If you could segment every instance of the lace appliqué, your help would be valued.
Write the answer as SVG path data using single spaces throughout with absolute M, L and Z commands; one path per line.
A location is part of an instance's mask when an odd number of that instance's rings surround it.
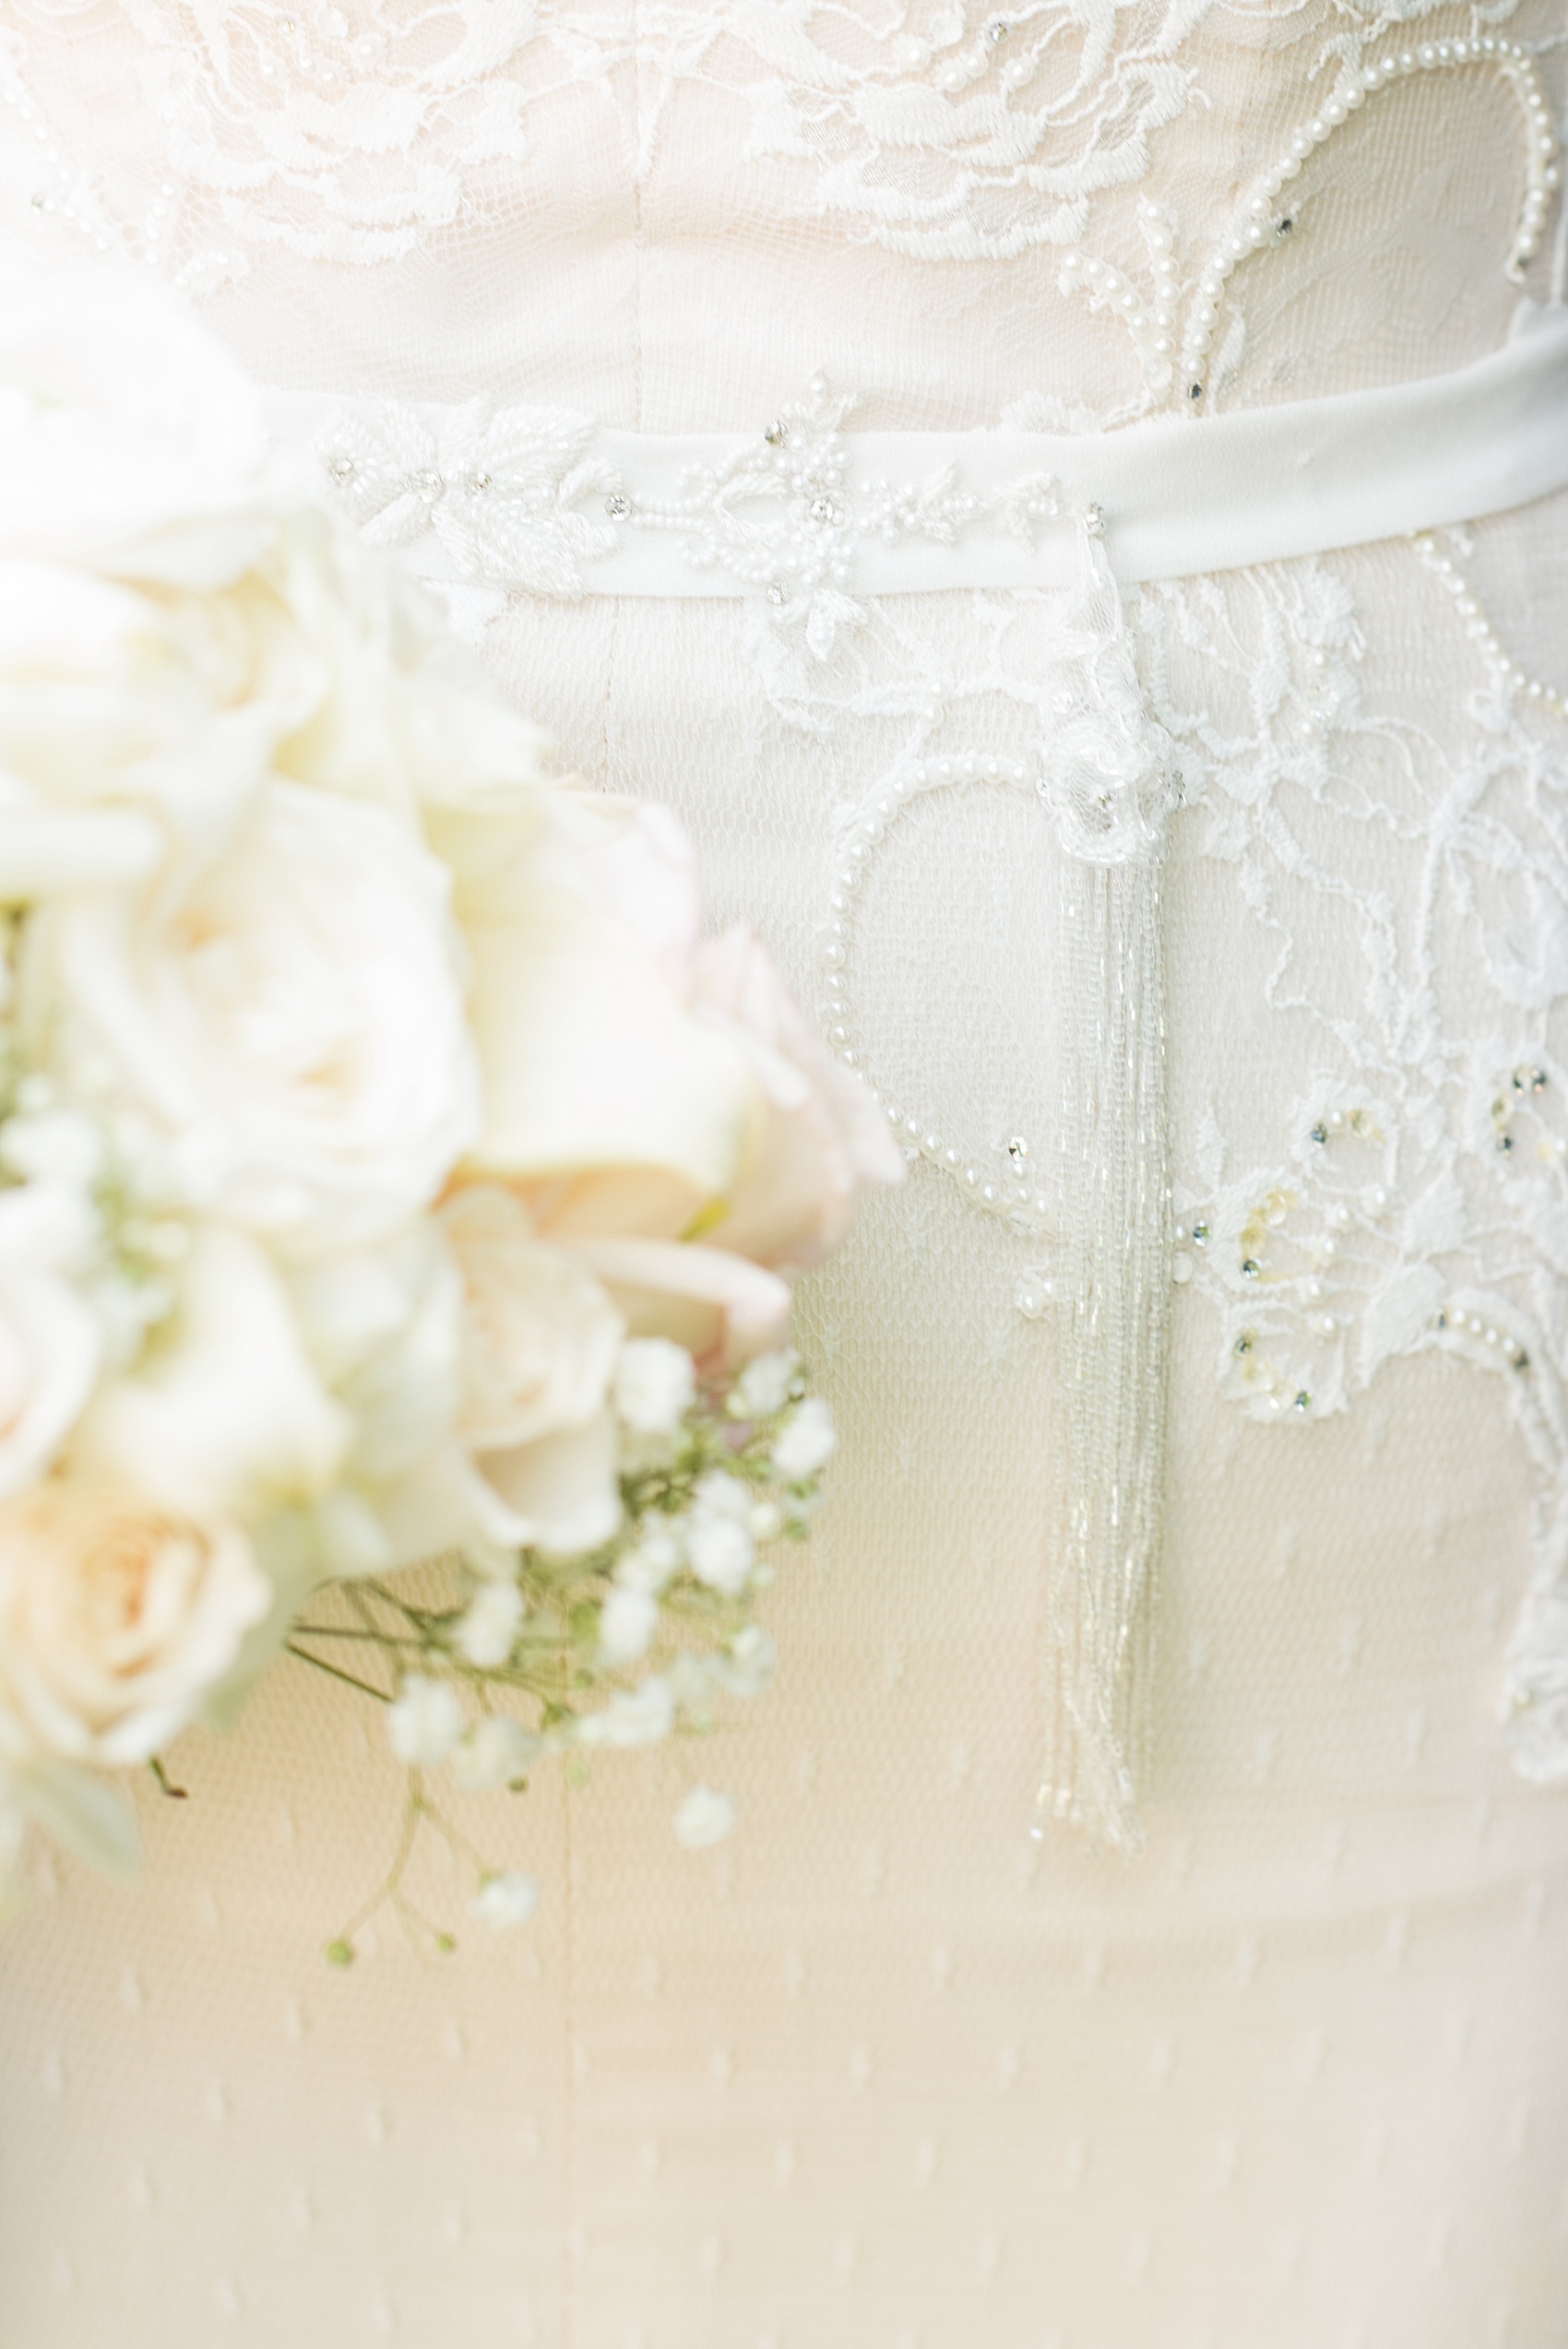
M 615 468 L 589 453 L 596 429 L 593 421 L 565 410 L 519 408 L 493 411 L 476 401 L 434 412 L 434 421 L 396 402 L 346 412 L 316 443 L 316 455 L 346 511 L 373 542 L 409 549 L 432 537 L 464 579 L 556 597 L 574 598 L 583 593 L 582 564 L 612 551 L 618 534 L 604 508 L 623 506 Z M 580 510 L 590 500 L 598 512 Z
M 713 14 L 765 70 L 740 82 L 753 112 L 748 151 L 814 167 L 814 209 L 861 237 L 922 258 L 1005 260 L 1039 244 L 1073 244 L 1082 233 L 1089 200 L 1101 190 L 1137 183 L 1148 169 L 1150 137 L 1190 104 L 1195 77 L 1175 53 L 1205 9 L 1205 0 L 1174 14 L 1112 0 L 1083 0 L 1076 6 L 967 7 L 935 0 L 899 10 L 885 31 L 847 21 L 848 12 L 823 0 L 733 0 Z
M 1058 485 L 1051 476 L 1029 473 L 988 497 L 964 489 L 956 464 L 947 464 L 920 482 L 855 478 L 852 445 L 842 429 L 856 401 L 833 392 L 819 374 L 802 403 L 786 406 L 755 445 L 716 469 L 693 469 L 676 500 L 629 501 L 627 528 L 675 535 L 693 569 L 720 571 L 744 587 L 760 589 L 786 626 L 800 625 L 814 657 L 828 658 L 838 628 L 864 618 L 852 598 L 858 550 L 869 539 L 891 547 L 915 540 L 951 547 L 976 523 L 992 523 L 1025 545 L 1032 545 L 1039 524 L 1062 515 Z
M 1309 562 L 1144 590 L 1138 609 L 1152 703 L 1201 785 L 1206 856 L 1232 872 L 1241 901 L 1268 948 L 1263 995 L 1272 1018 L 1306 1025 L 1317 1074 L 1279 1112 L 1283 1155 L 1242 1159 L 1212 1110 L 1177 1160 L 1175 1280 L 1205 1293 L 1219 1313 L 1219 1384 L 1251 1418 L 1294 1425 L 1347 1408 L 1392 1357 L 1437 1349 L 1497 1375 L 1542 1475 L 1536 1570 L 1504 1675 L 1504 1714 L 1518 1769 L 1540 1784 L 1568 1781 L 1568 1081 L 1560 1021 L 1568 988 L 1568 749 L 1559 693 L 1528 680 L 1506 656 L 1442 542 L 1427 538 L 1415 550 L 1478 664 L 1469 734 L 1457 759 L 1409 723 L 1371 711 L 1360 680 L 1366 649 L 1350 593 L 1326 564 Z M 1413 919 L 1399 921 L 1377 843 L 1395 840 L 1421 874 Z M 1204 679 L 1212 706 L 1250 710 L 1242 725 L 1194 709 Z
M 662 537 L 695 574 L 715 574 L 764 599 L 819 659 L 829 658 L 838 630 L 863 623 L 853 591 L 860 551 L 872 540 L 882 550 L 916 542 L 948 547 L 981 525 L 1031 547 L 1040 525 L 1063 514 L 1055 480 L 1029 472 L 987 495 L 967 489 L 952 462 L 917 482 L 858 477 L 845 421 L 855 403 L 815 378 L 804 401 L 787 407 L 756 440 L 717 466 L 689 466 L 672 495 L 645 486 L 603 450 L 594 421 L 569 411 L 517 407 L 493 410 L 481 402 L 420 412 L 396 402 L 348 405 L 314 445 L 330 485 L 370 538 L 416 551 L 428 540 L 461 575 L 499 591 L 576 597 L 585 590 L 584 566 L 613 553 L 630 533 Z
M 536 92 L 517 77 L 520 59 L 539 36 L 539 10 L 530 0 L 428 0 L 413 8 L 394 0 L 298 0 L 212 6 L 196 0 L 85 0 L 66 36 L 79 44 L 128 20 L 141 42 L 132 68 L 162 149 L 163 171 L 142 206 L 109 197 L 90 157 L 42 202 L 99 239 L 109 231 L 137 258 L 156 262 L 193 295 L 206 295 L 246 274 L 248 247 L 279 245 L 304 258 L 359 265 L 395 262 L 457 219 L 478 176 L 498 165 L 523 163 L 530 148 L 524 115 Z M 40 6 L 46 30 L 61 36 Z

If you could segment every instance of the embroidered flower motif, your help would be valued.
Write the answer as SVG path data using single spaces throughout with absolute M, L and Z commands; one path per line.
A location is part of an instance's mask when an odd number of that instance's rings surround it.
M 432 535 L 461 575 L 552 596 L 574 599 L 583 592 L 582 565 L 612 551 L 618 534 L 601 509 L 603 501 L 614 503 L 617 476 L 610 465 L 587 454 L 596 428 L 590 420 L 563 409 L 511 408 L 493 412 L 476 400 L 438 411 L 434 422 L 396 401 L 365 411 L 349 409 L 317 444 L 316 453 L 341 503 L 372 543 L 408 548 Z M 598 518 L 578 509 L 595 494 L 602 503 Z
M 352 0 L 345 6 L 303 0 L 282 9 L 248 1 L 215 11 L 196 0 L 148 0 L 127 10 L 145 46 L 137 79 L 160 125 L 169 170 L 217 211 L 220 233 L 170 238 L 184 248 L 184 278 L 200 291 L 244 273 L 244 246 L 280 244 L 306 257 L 364 265 L 395 260 L 457 217 L 468 184 L 487 165 L 521 162 L 529 149 L 523 117 L 530 92 L 517 77 L 521 55 L 538 34 L 533 0 L 441 0 L 411 11 L 387 0 Z

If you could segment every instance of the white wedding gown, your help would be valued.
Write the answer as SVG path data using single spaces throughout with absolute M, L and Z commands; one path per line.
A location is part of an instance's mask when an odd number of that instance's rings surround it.
M 545 1889 L 529 1933 L 423 1962 L 384 1923 L 341 1975 L 321 1947 L 386 1864 L 398 1776 L 353 1697 L 283 1662 L 227 1740 L 193 1733 L 172 1757 L 186 1802 L 138 1790 L 148 1863 L 129 1891 L 38 1855 L 34 1901 L 0 1950 L 0 2343 L 7 2349 L 1553 2349 L 1568 2336 L 1568 1798 L 1562 1790 L 1568 1306 L 1568 496 L 1443 530 L 1123 587 L 1145 696 L 1182 765 L 1164 882 L 1165 1015 L 1177 1242 L 1147 1844 L 1129 1859 L 1034 1815 L 1052 1698 L 1046 1588 L 1061 1370 L 1040 1240 L 977 1208 L 941 1148 L 1003 1181 L 1049 1155 L 1073 1005 L 1057 984 L 1057 837 L 1038 796 L 1007 781 L 1051 730 L 1051 587 L 837 584 L 825 595 L 576 593 L 619 492 L 565 478 L 590 433 L 788 436 L 844 398 L 848 433 L 1130 430 L 1188 401 L 1193 350 L 1213 418 L 1461 370 L 1564 293 L 1557 206 L 1507 273 L 1545 148 L 1529 77 L 1456 38 L 1525 43 L 1557 108 L 1568 37 L 1560 0 L 1457 7 L 980 0 L 11 0 L 0 16 L 4 232 L 59 259 L 117 252 L 182 285 L 253 374 L 323 422 L 353 398 L 361 517 L 395 540 L 445 519 L 454 608 L 502 682 L 592 784 L 669 801 L 697 836 L 718 920 L 752 919 L 896 1109 L 938 1140 L 800 1297 L 799 1334 L 844 1436 L 821 1529 L 770 1597 L 778 1685 L 719 1735 L 465 1807 L 465 1824 Z M 463 528 L 505 437 L 534 484 L 533 522 L 480 562 Z M 688 1853 L 668 1821 L 698 1776 L 735 1797 L 734 1840 Z M 1263 224 L 1198 321 L 1206 265 L 1238 217 Z M 1303 163 L 1252 214 L 1249 194 L 1313 121 Z M 1335 91 L 1387 55 L 1397 69 L 1349 106 Z M 929 780 L 868 834 L 891 776 Z M 529 444 L 511 409 L 572 410 Z M 852 920 L 830 904 L 857 841 Z

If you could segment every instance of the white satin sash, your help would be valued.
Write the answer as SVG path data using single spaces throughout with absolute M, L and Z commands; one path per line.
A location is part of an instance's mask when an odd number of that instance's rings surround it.
M 756 434 L 646 434 L 612 429 L 569 410 L 524 405 L 401 403 L 268 393 L 268 421 L 280 439 L 309 448 L 370 538 L 399 546 L 421 576 L 511 594 L 703 597 L 764 594 L 778 604 L 837 589 L 855 594 L 1074 586 L 1079 575 L 1073 514 L 1099 508 L 1112 573 L 1123 583 L 1210 572 L 1361 544 L 1506 510 L 1568 486 L 1568 312 L 1529 307 L 1507 345 L 1466 368 L 1403 384 L 1209 416 L 1164 416 L 1104 434 L 1065 435 L 1014 431 L 858 433 L 849 428 L 850 405 L 821 386 Z

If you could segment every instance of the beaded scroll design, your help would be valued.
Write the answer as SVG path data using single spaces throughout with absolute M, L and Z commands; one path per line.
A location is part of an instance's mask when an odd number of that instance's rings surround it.
M 1504 265 L 1507 278 L 1519 284 L 1541 243 L 1549 204 L 1562 184 L 1561 152 L 1550 106 L 1533 59 L 1524 45 L 1489 32 L 1383 51 L 1373 39 L 1343 58 L 1331 90 L 1296 129 L 1275 163 L 1250 185 L 1204 263 L 1183 308 L 1176 257 L 1176 221 L 1170 208 L 1146 196 L 1139 200 L 1136 217 L 1150 265 L 1147 288 L 1109 260 L 1075 249 L 1063 260 L 1059 291 L 1086 297 L 1091 310 L 1107 312 L 1124 325 L 1141 362 L 1145 390 L 1117 421 L 1175 399 L 1190 413 L 1203 413 L 1230 371 L 1240 324 L 1216 347 L 1231 279 L 1251 255 L 1282 245 L 1299 232 L 1303 204 L 1301 173 L 1316 151 L 1377 93 L 1408 80 L 1461 70 L 1481 70 L 1501 79 L 1517 102 L 1524 132 L 1525 191 Z

